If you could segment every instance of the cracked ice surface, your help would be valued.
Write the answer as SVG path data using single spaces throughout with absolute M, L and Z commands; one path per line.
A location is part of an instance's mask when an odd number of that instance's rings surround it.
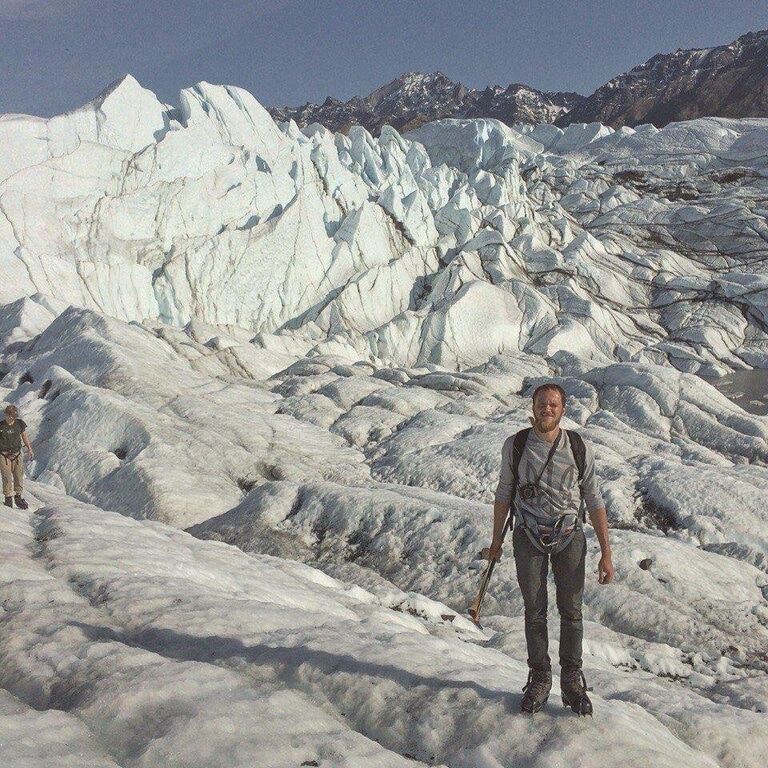
M 630 765 L 759 766 L 764 752 L 768 701 L 768 469 L 768 418 L 748 414 L 698 377 L 653 363 L 590 364 L 572 354 L 503 356 L 465 371 L 353 364 L 333 353 L 291 359 L 286 349 L 265 350 L 267 363 L 238 329 L 192 323 L 185 329 L 120 321 L 83 309 L 58 307 L 37 297 L 3 307 L 2 399 L 18 404 L 36 443 L 36 460 L 28 466 L 30 511 L 9 510 L 1 516 L 0 737 L 11 759 L 31 765 L 157 766 L 334 765 L 543 765 L 565 750 L 585 765 L 603 765 L 607 755 Z M 486 628 L 482 633 L 462 617 L 477 588 L 501 446 L 507 435 L 526 424 L 531 390 L 545 377 L 556 377 L 570 394 L 567 423 L 592 441 L 609 513 L 617 578 L 608 588 L 594 583 L 598 544 L 588 528 L 585 671 L 594 689 L 596 720 L 584 725 L 552 703 L 533 720 L 516 714 L 526 670 L 521 601 L 510 557 L 501 561 L 486 600 Z M 14 738 L 33 729 L 45 735 L 32 743 Z M 552 642 L 557 640 L 556 613 L 551 599 Z M 272 377 L 261 368 L 284 364 Z
M 16 116 L 0 119 L 3 146 L 15 147 L 0 162 L 0 391 L 28 423 L 37 456 L 27 469 L 28 511 L 4 508 L 0 522 L 0 763 L 35 766 L 463 766 L 552 765 L 564 756 L 580 765 L 761 767 L 768 744 L 768 419 L 755 404 L 765 363 L 765 120 L 709 120 L 614 131 L 598 125 L 512 130 L 492 121 L 441 121 L 404 137 L 386 128 L 377 141 L 361 130 L 335 136 L 321 127 L 276 126 L 253 98 L 239 89 L 200 83 L 169 108 L 128 78 L 79 111 L 46 121 Z M 584 670 L 594 690 L 595 721 L 580 722 L 553 697 L 534 720 L 517 714 L 526 670 L 521 600 L 509 551 L 498 566 L 484 605 L 486 629 L 481 632 L 462 617 L 478 585 L 502 443 L 527 422 L 533 388 L 552 377 L 569 392 L 566 424 L 591 441 L 610 520 L 617 578 L 608 588 L 595 584 L 598 543 L 589 527 Z M 721 393 L 697 374 L 730 373 Z M 558 637 L 557 613 L 550 595 L 551 651 Z

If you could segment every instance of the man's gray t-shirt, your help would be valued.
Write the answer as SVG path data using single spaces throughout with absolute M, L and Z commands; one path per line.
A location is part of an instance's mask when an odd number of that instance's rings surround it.
M 560 442 L 538 484 L 540 493 L 535 498 L 528 501 L 523 500 L 519 491 L 515 494 L 515 511 L 519 518 L 521 510 L 533 515 L 538 523 L 552 526 L 562 514 L 578 512 L 580 501 L 578 470 L 565 430 L 561 430 Z M 545 463 L 552 445 L 531 429 L 519 465 L 519 485 L 535 482 Z M 585 465 L 582 486 L 583 496 L 587 509 L 591 513 L 605 505 L 595 476 L 594 456 L 590 445 L 585 442 Z M 512 499 L 513 483 L 512 455 L 514 435 L 506 439 L 503 446 L 499 481 L 494 500 L 504 502 L 508 507 Z

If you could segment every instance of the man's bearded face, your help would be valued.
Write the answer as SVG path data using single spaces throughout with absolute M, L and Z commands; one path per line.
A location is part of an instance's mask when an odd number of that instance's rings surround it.
M 534 419 L 538 430 L 542 432 L 550 432 L 558 427 L 565 410 L 559 392 L 553 389 L 546 389 L 539 393 L 533 405 Z

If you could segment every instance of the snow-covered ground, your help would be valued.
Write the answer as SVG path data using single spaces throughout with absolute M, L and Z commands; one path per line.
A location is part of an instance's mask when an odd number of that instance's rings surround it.
M 408 134 L 334 136 L 320 127 L 276 126 L 252 97 L 237 89 L 202 84 L 183 93 L 179 110 L 167 107 L 129 78 L 84 109 L 47 121 L 17 116 L 0 117 L 0 392 L 28 424 L 37 456 L 27 471 L 30 509 L 0 512 L 0 764 L 11 766 L 605 766 L 759 766 L 768 748 L 768 417 L 756 405 L 768 359 L 765 217 L 768 120 L 705 120 L 613 132 L 600 125 L 509 129 L 493 121 L 441 121 Z M 527 422 L 533 388 L 547 378 L 562 383 L 569 395 L 566 423 L 591 441 L 612 527 L 616 582 L 596 584 L 597 542 L 589 529 L 584 666 L 595 704 L 595 720 L 579 720 L 553 697 L 532 719 L 517 712 L 526 672 L 521 599 L 508 552 L 494 573 L 481 632 L 464 618 L 481 574 L 502 443 Z M 557 622 L 552 594 L 549 638 L 556 656 Z M 715 387 L 699 375 L 727 374 Z

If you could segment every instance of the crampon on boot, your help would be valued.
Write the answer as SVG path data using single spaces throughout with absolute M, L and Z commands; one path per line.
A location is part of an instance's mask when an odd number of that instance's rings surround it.
M 521 711 L 529 713 L 534 713 L 539 711 L 547 701 L 551 689 L 552 681 L 552 675 L 551 670 L 545 670 L 531 669 L 529 672 L 528 680 L 523 689 L 524 694 L 521 703 Z
M 587 693 L 587 687 L 585 678 L 583 672 L 579 669 L 564 669 L 561 675 L 561 686 L 562 702 L 565 707 L 570 707 L 572 711 L 581 716 L 593 716 L 593 710 L 591 701 Z

